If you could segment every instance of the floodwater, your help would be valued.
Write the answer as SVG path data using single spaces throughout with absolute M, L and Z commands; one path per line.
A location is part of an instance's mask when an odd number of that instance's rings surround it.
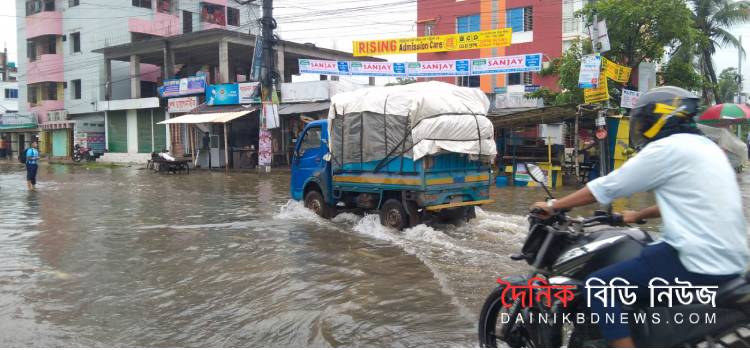
M 37 192 L 26 191 L 22 166 L 5 162 L 0 169 L 0 346 L 12 347 L 33 346 L 56 347 L 225 346 L 383 346 L 476 346 L 476 315 L 498 276 L 524 272 L 526 267 L 507 258 L 521 247 L 526 228 L 525 213 L 529 204 L 546 196 L 539 188 L 492 189 L 496 203 L 478 211 L 476 219 L 465 225 L 433 227 L 419 226 L 397 233 L 381 226 L 376 215 L 341 214 L 331 221 L 322 220 L 288 197 L 288 174 L 232 174 L 199 172 L 188 175 L 155 175 L 135 167 L 118 168 L 54 165 L 41 165 Z M 646 194 L 618 206 L 646 206 L 653 200 Z M 746 203 L 750 188 L 744 180 Z

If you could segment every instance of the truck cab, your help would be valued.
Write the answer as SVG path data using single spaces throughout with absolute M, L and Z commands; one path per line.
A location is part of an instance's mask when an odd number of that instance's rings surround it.
M 310 123 L 304 128 L 295 145 L 293 157 L 290 189 L 292 199 L 305 202 L 305 206 L 311 209 L 321 216 L 330 216 L 333 200 L 330 192 L 332 179 L 330 162 L 326 160 L 329 156 L 327 120 L 319 120 Z

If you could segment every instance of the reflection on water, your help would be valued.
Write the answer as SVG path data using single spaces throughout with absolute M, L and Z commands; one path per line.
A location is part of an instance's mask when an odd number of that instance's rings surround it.
M 429 227 L 422 225 L 398 233 L 380 226 L 377 215 L 342 214 L 330 221 L 320 219 L 296 202 L 288 201 L 288 175 L 201 173 L 172 176 L 151 174 L 136 168 L 111 169 L 42 165 L 38 192 L 25 191 L 23 168 L 14 164 L 0 164 L 0 217 L 0 346 L 472 346 L 476 345 L 475 321 L 483 299 L 499 275 L 520 273 L 526 267 L 507 258 L 521 247 L 526 227 L 524 216 L 529 204 L 546 197 L 541 189 L 525 188 L 492 189 L 496 203 L 478 211 L 476 219 L 465 225 Z M 646 206 L 654 201 L 645 194 L 621 205 Z M 596 207 L 579 211 L 583 215 Z

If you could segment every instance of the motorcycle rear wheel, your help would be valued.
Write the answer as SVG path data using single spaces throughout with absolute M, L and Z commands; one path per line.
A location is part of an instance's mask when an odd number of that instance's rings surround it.
M 508 326 L 513 327 L 510 331 L 508 339 L 502 339 L 499 333 L 503 331 L 505 325 L 498 325 L 498 320 L 501 314 L 512 314 L 512 310 L 504 306 L 501 298 L 505 287 L 501 286 L 495 289 L 487 298 L 480 314 L 478 329 L 480 347 L 485 348 L 498 348 L 501 341 L 511 347 L 533 348 L 538 347 L 561 347 L 561 328 L 557 328 L 547 325 L 528 324 L 522 325 L 515 325 L 514 319 L 509 319 Z M 527 308 L 519 311 L 523 318 L 528 320 L 529 312 L 535 313 L 546 312 L 536 308 L 532 309 Z M 508 299 L 505 304 L 512 304 L 514 300 Z
M 77 163 L 81 161 L 82 160 L 82 156 L 80 154 L 76 153 L 74 155 L 73 153 L 72 160 Z

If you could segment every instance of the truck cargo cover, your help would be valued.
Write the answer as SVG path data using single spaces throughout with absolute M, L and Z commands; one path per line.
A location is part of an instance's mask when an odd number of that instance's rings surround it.
M 328 117 L 329 121 L 330 148 L 334 156 L 345 162 L 357 161 L 366 162 L 388 157 L 397 147 L 406 155 L 411 154 L 414 160 L 443 151 L 474 155 L 493 156 L 497 155 L 493 126 L 486 116 L 490 103 L 486 95 L 479 89 L 462 87 L 440 82 L 425 82 L 397 86 L 373 88 L 338 94 L 333 97 Z

